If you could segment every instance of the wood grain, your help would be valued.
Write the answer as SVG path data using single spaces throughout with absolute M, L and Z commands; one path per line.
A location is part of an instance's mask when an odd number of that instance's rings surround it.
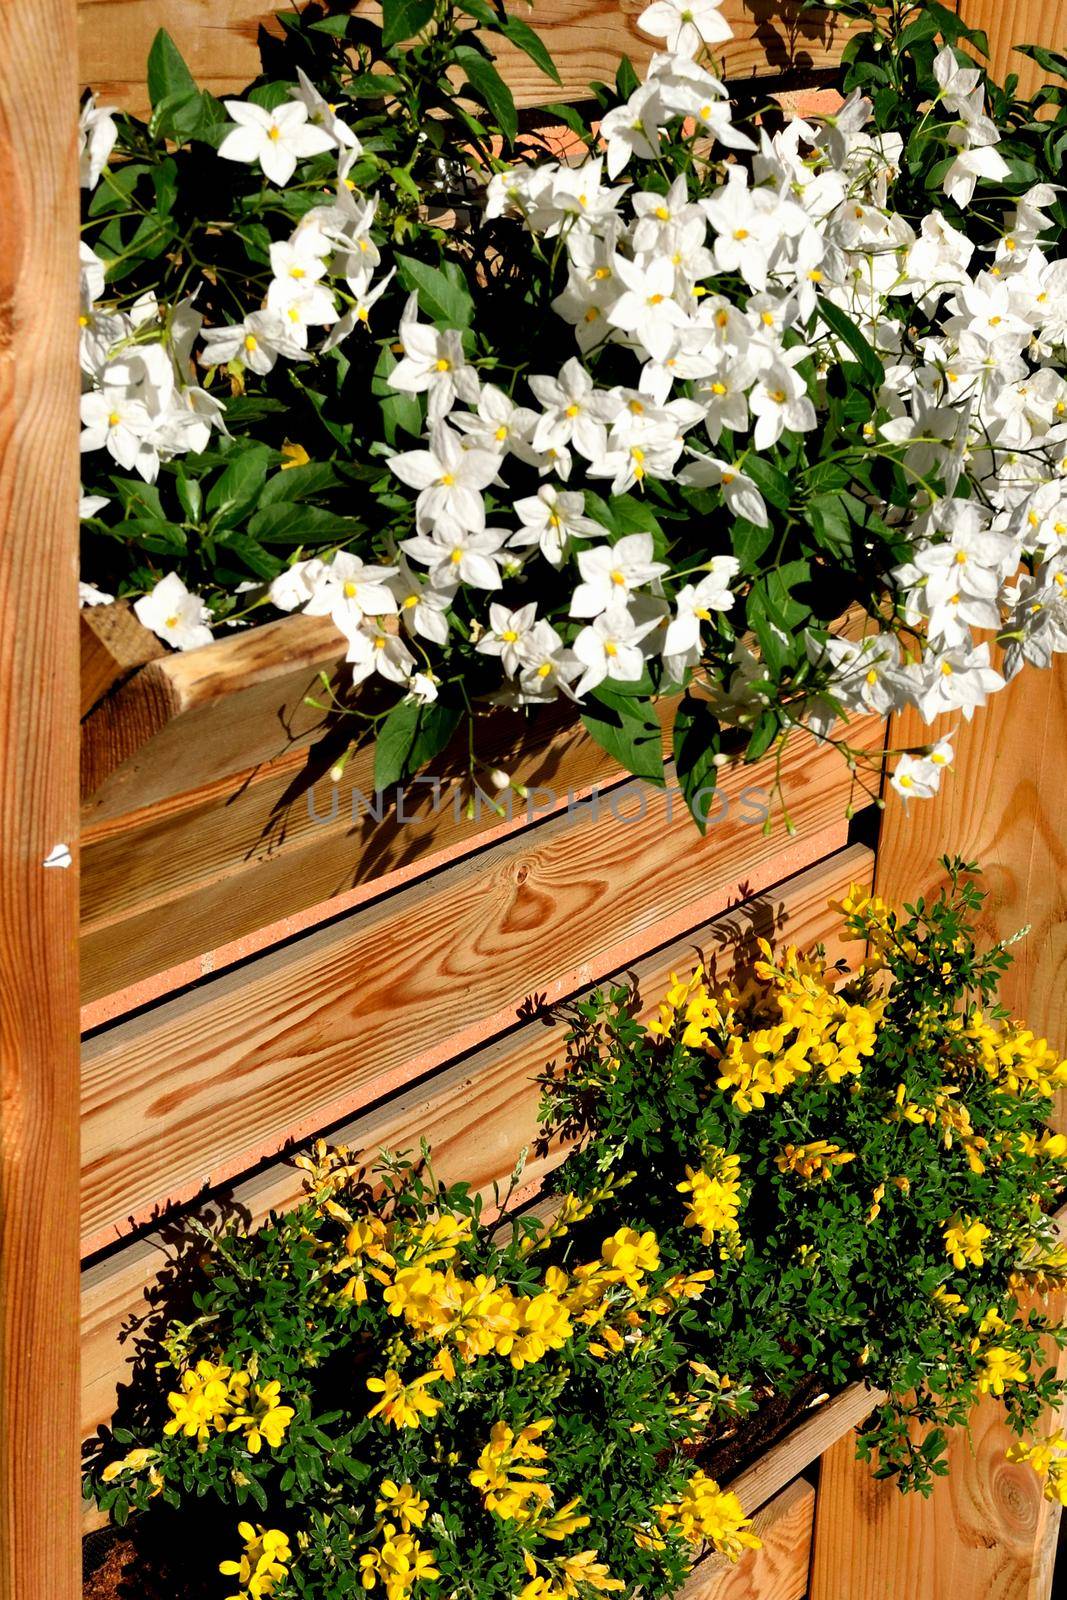
M 164 654 L 163 644 L 138 622 L 128 602 L 118 601 L 109 604 L 83 607 L 79 614 L 80 637 L 80 677 L 81 693 L 80 714 L 84 718 L 103 697 L 141 667 Z
M 133 813 L 88 824 L 83 831 L 82 992 L 84 1004 L 333 898 L 362 885 L 368 895 L 440 864 L 450 850 L 467 850 L 509 832 L 509 817 L 495 814 L 486 795 L 478 800 L 474 817 L 467 815 L 467 732 L 431 764 L 439 789 L 423 778 L 406 786 L 400 814 L 392 798 L 374 814 L 373 747 L 360 750 L 347 762 L 342 783 L 332 785 L 327 774 L 337 745 L 297 749 L 238 778 L 226 776 Z M 572 716 L 527 719 L 501 711 L 476 724 L 476 749 L 485 763 L 505 767 L 531 795 L 510 794 L 511 827 L 544 815 L 595 784 L 609 788 L 627 776 Z
M 1062 1053 L 1067 1053 L 1067 786 L 1064 782 L 1064 752 L 1067 747 L 1067 659 L 1061 657 L 1050 671 L 1026 670 L 968 723 L 959 723 L 955 739 L 956 761 L 935 800 L 915 802 L 907 809 L 894 797 L 888 801 L 882 824 L 877 873 L 878 892 L 893 904 L 913 899 L 944 880 L 938 858 L 947 851 L 976 860 L 983 869 L 982 885 L 990 892 L 981 918 L 983 930 L 991 939 L 1010 937 L 1028 924 L 1030 933 L 1012 949 L 1016 960 L 1000 986 L 1003 1001 Z M 891 725 L 890 744 L 897 747 L 929 740 L 933 733 L 910 712 Z M 1057 1125 L 1067 1126 L 1067 1098 L 1061 1097 Z
M 218 1183 L 279 1148 L 284 1139 L 313 1132 L 510 1026 L 530 995 L 554 1002 L 604 972 L 817 860 L 844 841 L 849 778 L 839 754 L 804 737 L 789 745 L 782 772 L 796 835 L 788 837 L 780 810 L 768 835 L 752 821 L 742 791 L 772 783 L 773 761 L 725 773 L 726 820 L 699 839 L 678 795 L 637 784 L 597 805 L 593 800 L 421 880 L 99 1034 L 85 1046 L 82 1080 L 83 1224 L 86 1252 L 113 1238 L 123 1219 L 160 1203 L 186 1200 L 205 1182 Z M 879 746 L 882 724 L 870 718 L 856 724 L 855 739 Z
M 270 8 L 257 5 L 254 0 L 79 0 L 79 71 L 82 81 L 98 90 L 101 99 L 142 113 L 146 109 L 145 62 L 156 28 L 165 25 L 177 42 L 199 83 L 219 95 L 238 94 L 260 69 L 256 39 L 261 26 L 274 35 L 281 31 Z M 532 7 L 517 0 L 513 9 L 541 32 L 563 79 L 563 89 L 544 77 L 527 57 L 499 39 L 492 41 L 498 64 L 521 106 L 588 99 L 590 81 L 613 79 L 621 55 L 629 55 L 639 69 L 647 63 L 654 43 L 640 34 L 635 23 L 644 5 L 635 0 L 536 0 Z M 787 72 L 803 75 L 835 64 L 851 30 L 846 20 L 826 12 L 803 11 L 790 0 L 726 0 L 722 8 L 736 35 L 722 50 L 727 72 L 732 79 Z
M 1025 95 L 1033 94 L 1043 82 L 1063 82 L 1053 78 L 1034 62 L 1014 51 L 1014 45 L 1025 43 L 1039 44 L 1061 52 L 1067 50 L 1067 0 L 961 0 L 955 7 L 969 27 L 984 29 L 988 36 L 990 49 L 989 66 L 994 79 L 1002 82 L 1010 72 L 1019 75 L 1019 92 Z
M 755 1515 L 752 1528 L 762 1541 L 761 1549 L 747 1551 L 735 1565 L 721 1556 L 708 1557 L 697 1566 L 679 1593 L 678 1600 L 802 1600 L 806 1594 L 813 1533 L 816 1495 L 813 1485 L 803 1478 L 797 1478 Z
M 174 795 L 248 770 L 302 748 L 329 726 L 329 715 L 304 702 L 310 696 L 327 704 L 319 674 L 334 678 L 344 660 L 344 640 L 329 619 L 301 615 L 254 628 L 187 653 L 172 652 L 152 662 L 99 704 L 82 725 L 81 771 L 84 821 L 93 822 L 150 805 Z
M 433 1147 L 435 1172 L 444 1182 L 465 1181 L 489 1196 L 495 1183 L 504 1183 L 526 1153 L 521 1179 L 524 1192 L 535 1188 L 566 1153 L 562 1146 L 537 1146 L 539 1092 L 535 1080 L 549 1062 L 561 1058 L 566 1028 L 561 1019 L 527 1021 L 498 1040 L 332 1130 L 330 1140 L 373 1154 L 382 1148 L 416 1150 L 422 1137 Z M 614 976 L 638 986 L 645 1013 L 654 1008 L 673 970 L 683 970 L 701 957 L 725 970 L 739 944 L 757 934 L 791 940 L 804 947 L 823 941 L 832 960 L 843 954 L 837 914 L 828 909 L 852 881 L 871 882 L 874 856 L 862 846 L 851 846 L 793 878 L 779 890 L 698 925 L 683 937 L 628 965 Z M 122 1331 L 136 1329 L 150 1309 L 158 1276 L 174 1258 L 183 1225 L 180 1214 L 172 1224 L 134 1241 L 84 1269 L 82 1287 L 82 1426 L 87 1436 L 109 1418 L 133 1343 Z M 278 1159 L 197 1208 L 205 1223 L 220 1214 L 235 1215 L 254 1225 L 270 1212 L 290 1208 L 302 1195 L 301 1174 L 288 1159 Z M 782 1479 L 756 1475 L 747 1491 L 768 1498 L 806 1463 L 800 1463 Z
M 0 639 L 0 1368 L 0 1595 L 5 1600 L 72 1600 L 79 1594 L 77 1386 L 77 1131 L 77 866 L 47 870 L 42 863 L 60 841 L 76 855 L 78 682 L 77 545 L 79 375 L 76 362 L 78 189 L 75 143 L 74 0 L 41 0 L 37 5 L 0 5 L 0 160 L 5 182 L 0 217 Z

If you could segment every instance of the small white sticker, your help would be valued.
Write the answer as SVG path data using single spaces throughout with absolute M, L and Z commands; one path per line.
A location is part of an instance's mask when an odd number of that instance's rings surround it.
M 72 856 L 68 847 L 64 844 L 56 844 L 42 863 L 45 868 L 69 868 L 72 864 Z

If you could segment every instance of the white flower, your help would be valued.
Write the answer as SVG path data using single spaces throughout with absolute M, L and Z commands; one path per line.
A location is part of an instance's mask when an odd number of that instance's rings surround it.
M 583 580 L 574 591 L 570 607 L 570 616 L 578 618 L 592 618 L 610 607 L 626 603 L 634 591 L 669 571 L 667 564 L 653 560 L 654 546 L 652 535 L 646 532 L 622 536 L 614 545 L 603 544 L 577 553 L 577 563 Z
M 113 117 L 114 107 L 98 107 L 95 103 L 95 97 L 90 95 L 81 111 L 79 122 L 79 162 L 81 187 L 95 189 L 116 141 L 117 129 Z
M 938 100 L 947 110 L 959 114 L 981 81 L 981 71 L 977 67 L 960 67 L 954 50 L 948 45 L 944 45 L 934 59 L 933 66 L 935 78 L 939 86 Z
M 733 37 L 733 29 L 720 12 L 721 0 L 654 0 L 637 18 L 637 28 L 653 37 L 665 39 L 668 52 L 686 58 L 695 58 L 704 45 L 725 42 Z
M 942 185 L 944 193 L 962 208 L 969 205 L 978 179 L 999 180 L 1009 176 L 1010 169 L 1006 161 L 990 146 L 961 150 L 945 174 Z
M 1004 687 L 1005 680 L 990 664 L 990 655 L 988 642 L 970 649 L 965 646 L 928 654 L 920 669 L 919 686 L 915 698 L 920 714 L 928 724 L 944 711 L 961 710 L 967 720 L 971 719 L 975 709 L 984 705 L 989 695 Z
M 271 582 L 269 593 L 271 602 L 280 609 L 288 612 L 303 606 L 329 581 L 329 568 L 318 557 L 294 563 Z
M 615 260 L 615 270 L 625 289 L 607 312 L 607 320 L 614 327 L 633 335 L 653 359 L 661 360 L 669 353 L 676 339 L 677 331 L 687 320 L 685 311 L 674 299 L 675 268 L 669 257 L 659 256 L 631 262 L 617 253 Z
M 947 737 L 931 747 L 927 754 L 916 757 L 909 754 L 902 755 L 899 759 L 890 780 L 892 786 L 906 801 L 913 798 L 932 798 L 938 791 L 943 774 L 951 763 L 954 753 Z
M 404 698 L 408 701 L 421 704 L 430 704 L 438 698 L 439 690 L 439 679 L 431 672 L 415 672 L 410 679 L 408 693 Z
M 159 581 L 150 592 L 135 601 L 133 609 L 139 621 L 167 643 L 179 650 L 188 650 L 212 643 L 211 629 L 206 625 L 211 613 L 199 596 L 189 591 L 177 573 L 171 573 Z
M 531 442 L 535 451 L 562 450 L 572 445 L 588 460 L 598 459 L 606 447 L 606 430 L 603 419 L 603 405 L 591 375 L 577 358 L 572 357 L 565 362 L 557 378 L 534 374 L 529 377 L 529 386 L 545 410 L 534 426 Z
M 514 509 L 523 525 L 510 537 L 509 544 L 513 548 L 537 544 L 546 560 L 556 567 L 562 566 L 568 540 L 572 537 L 600 537 L 604 530 L 600 524 L 583 514 L 584 498 L 583 493 L 565 492 L 546 484 L 540 488 L 537 495 L 515 501 Z
M 91 584 L 84 582 L 79 582 L 79 607 L 92 607 L 112 603 L 116 597 L 102 591 Z
M 519 648 L 520 664 L 518 702 L 534 704 L 555 700 L 561 690 L 571 699 L 575 697 L 569 685 L 581 670 L 581 665 L 565 647 L 558 633 L 546 620 L 542 619 L 534 624 L 525 635 Z
M 732 556 L 719 556 L 710 560 L 708 574 L 695 585 L 687 584 L 675 596 L 676 614 L 667 627 L 663 648 L 664 662 L 672 678 L 679 683 L 684 681 L 686 670 L 697 665 L 702 657 L 701 624 L 711 621 L 711 612 L 729 610 L 735 601 L 728 585 L 740 570 L 740 562 Z
M 575 658 L 586 669 L 573 691 L 579 699 L 607 678 L 633 683 L 640 678 L 644 669 L 645 656 L 640 644 L 649 633 L 659 625 L 660 618 L 656 614 L 639 623 L 624 604 L 614 604 L 595 618 L 593 622 L 580 631 L 571 648 Z
M 308 107 L 300 101 L 291 101 L 270 110 L 248 101 L 226 100 L 224 104 L 234 122 L 219 146 L 218 153 L 221 158 L 248 164 L 259 164 L 265 176 L 280 187 L 290 182 L 299 159 L 325 152 L 334 146 L 334 138 L 322 128 L 308 122 Z
M 350 276 L 346 281 L 356 303 L 333 325 L 320 348 L 324 354 L 344 341 L 357 325 L 369 323 L 371 310 L 384 293 L 395 274 L 394 267 L 371 287 L 369 273 L 362 279 Z
M 396 576 L 397 568 L 392 566 L 366 565 L 359 556 L 340 550 L 317 576 L 312 594 L 305 607 L 308 615 L 329 615 L 338 629 L 351 641 L 366 617 L 379 617 L 396 613 L 397 601 L 387 581 Z
M 390 580 L 390 587 L 395 597 L 403 625 L 412 633 L 443 646 L 448 640 L 448 626 L 447 615 L 456 591 L 455 585 L 437 589 L 420 579 L 412 570 L 405 557 L 400 555 L 396 576 Z
M 219 328 L 206 328 L 201 331 L 205 348 L 199 358 L 204 366 L 225 365 L 235 360 L 256 374 L 263 375 L 271 371 L 279 355 L 296 360 L 306 353 L 286 322 L 276 312 L 263 310 L 250 313 L 239 323 Z
M 632 156 L 649 160 L 656 159 L 660 151 L 660 139 L 656 121 L 658 94 L 656 86 L 647 84 L 637 89 L 627 102 L 608 111 L 600 123 L 599 133 L 606 146 L 606 160 L 608 175 L 613 180 L 623 171 Z
M 817 419 L 814 406 L 807 394 L 803 379 L 796 372 L 793 363 L 804 358 L 808 351 L 803 347 L 795 347 L 782 354 L 761 376 L 749 396 L 749 404 L 756 421 L 753 433 L 753 442 L 757 451 L 765 451 L 775 444 L 785 429 L 801 432 L 815 428 Z
M 335 108 L 319 93 L 302 68 L 298 67 L 297 71 L 299 83 L 298 87 L 289 89 L 290 96 L 304 105 L 309 123 L 323 130 L 334 144 L 358 156 L 362 149 L 356 134 L 336 115 Z
M 159 454 L 151 440 L 153 423 L 145 404 L 139 400 L 129 398 L 126 387 L 108 387 L 82 395 L 80 408 L 83 431 L 80 438 L 81 452 L 105 448 L 117 463 L 126 470 L 134 469 L 148 482 L 154 481 L 159 469 Z
M 417 296 L 411 295 L 400 322 L 399 336 L 404 354 L 387 379 L 391 387 L 401 392 L 416 393 L 428 392 L 428 420 L 432 425 L 441 421 L 454 406 L 457 395 L 469 405 L 476 405 L 479 397 L 479 381 L 476 373 L 467 365 L 462 346 L 462 335 L 456 330 L 441 330 L 417 320 Z
M 498 455 L 475 448 L 466 449 L 458 435 L 443 423 L 432 430 L 429 449 L 406 452 L 389 459 L 389 467 L 403 483 L 419 491 L 416 503 L 416 521 L 420 533 L 432 529 L 445 541 L 485 529 L 485 508 L 482 492 L 496 477 L 500 464 Z
M 534 410 L 516 404 L 506 392 L 493 384 L 484 384 L 478 397 L 476 413 L 454 411 L 450 418 L 451 423 L 470 438 L 475 447 L 503 455 L 510 451 L 526 461 L 533 462 L 536 458 L 529 442 L 537 419 Z
M 109 497 L 96 494 L 86 494 L 82 492 L 79 498 L 79 520 L 85 520 L 95 517 L 97 513 L 110 503 Z
M 513 677 L 523 663 L 522 651 L 536 623 L 536 603 L 529 603 L 513 611 L 495 601 L 490 606 L 490 628 L 479 637 L 476 646 L 478 652 L 499 657 L 504 671 Z
M 388 631 L 376 621 L 367 619 L 349 635 L 346 661 L 352 665 L 352 679 L 357 685 L 375 672 L 389 681 L 399 684 L 407 683 L 416 664 L 415 658 L 398 635 Z
M 697 456 L 683 468 L 679 475 L 680 481 L 698 488 L 720 486 L 727 506 L 735 516 L 744 518 L 760 527 L 768 527 L 769 520 L 765 502 L 762 495 L 751 478 L 733 464 L 702 453 Z

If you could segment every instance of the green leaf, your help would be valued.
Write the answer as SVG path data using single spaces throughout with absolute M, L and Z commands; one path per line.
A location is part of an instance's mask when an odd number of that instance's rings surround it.
M 144 549 L 153 553 L 168 555 L 184 555 L 187 548 L 186 536 L 182 528 L 163 519 L 146 517 L 142 518 L 127 518 L 113 530 L 124 538 L 132 541 Z
M 856 357 L 864 375 L 872 386 L 879 387 L 884 383 L 885 375 L 884 368 L 874 349 L 854 322 L 834 303 L 820 296 L 818 303 L 818 311 L 821 318 L 826 324 L 843 342 Z
M 396 258 L 399 268 L 401 280 L 406 288 L 417 293 L 420 308 L 438 327 L 448 327 L 463 330 L 470 325 L 473 314 L 473 303 L 461 270 L 455 263 L 449 263 L 446 270 L 430 266 L 411 257 L 399 254 Z
M 434 0 L 382 0 L 382 44 L 388 48 L 413 38 L 430 22 L 434 12 Z
M 754 726 L 743 758 L 747 762 L 755 762 L 767 751 L 779 732 L 778 714 L 771 709 L 761 714 Z
M 595 703 L 588 706 L 582 717 L 583 723 L 589 733 L 622 767 L 641 778 L 660 787 L 664 786 L 661 727 L 651 705 L 614 696 L 604 688 L 594 691 Z
M 241 448 L 209 491 L 206 502 L 206 511 L 223 527 L 232 526 L 256 503 L 263 486 L 265 476 L 273 453 L 266 445 L 251 444 Z
M 770 546 L 775 536 L 774 528 L 770 526 L 760 526 L 744 518 L 736 518 L 731 529 L 731 541 L 734 554 L 740 560 L 743 573 L 750 575 L 758 571 L 760 560 Z
M 1019 53 L 1034 61 L 1046 71 L 1058 77 L 1067 79 L 1067 55 L 1033 44 L 1014 45 L 1014 53 Z
M 374 788 L 379 792 L 393 788 L 402 778 L 406 770 L 418 728 L 421 709 L 417 703 L 402 701 L 395 705 L 378 727 L 374 757 Z
M 819 547 L 839 556 L 845 556 L 851 548 L 852 538 L 852 526 L 845 501 L 839 493 L 823 493 L 813 497 L 808 504 L 806 512 L 808 523 Z
M 767 502 L 782 511 L 788 511 L 791 500 L 791 486 L 789 478 L 764 456 L 751 451 L 744 457 L 743 470 L 752 480 Z
M 415 774 L 447 746 L 461 719 L 461 710 L 440 700 L 421 707 L 417 730 L 409 752 L 406 770 L 408 774 Z
M 219 547 L 236 555 L 252 574 L 267 581 L 273 580 L 283 569 L 283 562 L 263 549 L 255 538 L 243 530 L 229 529 L 220 536 Z
M 284 468 L 268 478 L 259 497 L 258 503 L 261 508 L 278 502 L 296 502 L 318 494 L 337 485 L 341 480 L 333 462 L 310 462 L 306 464 Z
M 344 543 L 365 530 L 365 525 L 357 518 L 341 516 L 326 509 L 288 501 L 265 505 L 253 514 L 248 521 L 248 533 L 260 543 L 296 546 L 307 544 Z
M 471 45 L 456 45 L 454 53 L 465 73 L 472 89 L 494 118 L 508 143 L 513 143 L 518 133 L 517 111 L 511 91 L 492 63 Z
M 721 748 L 720 724 L 707 703 L 687 692 L 677 710 L 673 730 L 673 752 L 676 772 L 683 795 L 700 832 L 706 832 L 709 809 L 714 801 L 717 784 L 717 768 L 715 759 Z
M 502 25 L 502 31 L 512 44 L 525 53 L 545 75 L 562 87 L 562 82 L 559 72 L 543 40 L 526 22 L 515 16 L 510 16 Z
M 173 39 L 163 28 L 156 33 L 148 56 L 147 69 L 147 85 L 150 99 L 154 111 L 166 98 L 183 95 L 199 94 L 197 85 Z

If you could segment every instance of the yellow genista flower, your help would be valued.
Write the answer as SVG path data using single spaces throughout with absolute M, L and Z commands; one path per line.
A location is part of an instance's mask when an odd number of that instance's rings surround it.
M 422 1527 L 429 1509 L 428 1501 L 421 1498 L 411 1484 L 397 1485 L 395 1481 L 388 1478 L 382 1481 L 375 1507 L 376 1515 L 398 1522 L 403 1532 L 409 1532 L 412 1527 Z
M 382 1416 L 383 1420 L 397 1428 L 420 1428 L 422 1417 L 433 1418 L 444 1403 L 425 1392 L 429 1385 L 442 1377 L 439 1372 L 425 1373 L 405 1384 L 395 1370 L 389 1369 L 383 1378 L 371 1377 L 365 1384 L 372 1393 L 380 1393 L 383 1397 L 366 1413 L 370 1417 Z
M 970 1315 L 970 1308 L 959 1294 L 946 1290 L 943 1286 L 939 1286 L 933 1290 L 932 1298 L 947 1315 L 956 1319 Z
M 1041 1258 L 1027 1261 L 1012 1273 L 1009 1280 L 1009 1287 L 1015 1292 L 1030 1291 L 1044 1296 L 1067 1287 L 1067 1245 L 1057 1245 Z
M 288 1537 L 278 1529 L 267 1529 L 242 1521 L 238 1526 L 238 1532 L 246 1546 L 240 1560 L 225 1560 L 219 1564 L 220 1574 L 238 1577 L 240 1587 L 237 1594 L 230 1596 L 227 1600 L 260 1600 L 273 1594 L 277 1585 L 285 1579 L 292 1554 Z
M 659 1246 L 654 1232 L 649 1230 L 639 1234 L 632 1228 L 622 1227 L 602 1243 L 601 1257 L 604 1267 L 617 1281 L 623 1282 L 635 1293 L 639 1288 L 644 1274 L 656 1271 L 660 1264 Z
M 692 1546 L 707 1542 L 735 1562 L 746 1549 L 760 1549 L 762 1541 L 750 1531 L 751 1519 L 745 1517 L 737 1496 L 721 1489 L 717 1483 L 701 1471 L 696 1471 L 686 1485 L 679 1499 L 656 1508 L 660 1526 L 664 1531 L 675 1530 Z
M 989 1023 L 977 1009 L 964 1030 L 965 1036 L 977 1046 L 979 1064 L 1002 1092 L 1016 1094 L 1029 1087 L 1050 1099 L 1058 1088 L 1067 1087 L 1067 1062 L 1061 1061 L 1045 1040 L 1038 1037 L 1018 1023 Z
M 1067 1506 L 1067 1441 L 1062 1430 L 1057 1430 L 1045 1439 L 1036 1440 L 1028 1445 L 1024 1440 L 1012 1445 L 1007 1452 L 1008 1462 L 1028 1464 L 1039 1477 L 1045 1478 L 1043 1494 L 1046 1499 Z
M 103 1482 L 111 1482 L 124 1472 L 140 1472 L 151 1461 L 157 1457 L 158 1451 L 151 1448 L 139 1447 L 132 1450 L 122 1459 L 108 1464 L 103 1470 L 101 1476 Z
M 231 1368 L 202 1359 L 193 1368 L 182 1373 L 179 1390 L 168 1394 L 167 1402 L 173 1414 L 162 1430 L 168 1436 L 179 1432 L 202 1443 L 212 1434 L 226 1431 L 233 1410 L 243 1404 L 249 1381 L 248 1374 L 241 1372 L 233 1372 Z
M 855 1153 L 846 1151 L 831 1141 L 817 1139 L 799 1146 L 787 1143 L 775 1158 L 775 1164 L 782 1173 L 794 1172 L 804 1183 L 824 1182 L 832 1177 L 834 1169 L 855 1159 Z
M 469 1473 L 469 1482 L 482 1493 L 485 1508 L 505 1520 L 528 1522 L 551 1501 L 551 1490 L 546 1482 L 547 1468 L 539 1464 L 547 1458 L 547 1450 L 538 1442 L 553 1426 L 552 1419 L 546 1418 L 527 1425 L 516 1434 L 509 1425 L 501 1421 L 493 1425 L 489 1442 L 480 1453 L 477 1467 Z
M 606 1565 L 598 1560 L 597 1550 L 588 1550 L 541 1563 L 545 1570 L 543 1574 L 537 1574 L 537 1563 L 528 1552 L 524 1552 L 528 1570 L 534 1574 L 519 1592 L 517 1600 L 571 1600 L 587 1591 L 612 1592 L 622 1590 L 626 1585 L 612 1577 Z
M 945 1248 L 958 1270 L 968 1265 L 982 1266 L 985 1259 L 983 1252 L 984 1241 L 990 1236 L 990 1229 L 978 1220 L 961 1215 L 957 1211 L 943 1230 Z
M 1013 1351 L 1000 1346 L 990 1346 L 981 1352 L 983 1365 L 977 1379 L 977 1385 L 981 1393 L 991 1392 L 998 1396 L 1003 1394 L 1008 1383 L 1026 1383 L 1028 1379 L 1028 1368 L 1017 1351 Z
M 280 1404 L 280 1383 L 275 1381 L 262 1386 L 255 1386 L 253 1403 L 249 1406 L 246 1399 L 241 1408 L 228 1424 L 228 1431 L 244 1430 L 246 1447 L 250 1454 L 259 1454 L 264 1440 L 271 1449 L 278 1447 L 295 1413 L 294 1408 Z
M 361 1581 L 364 1590 L 373 1590 L 380 1582 L 384 1588 L 386 1600 L 403 1600 L 415 1584 L 439 1578 L 441 1574 L 434 1564 L 434 1552 L 422 1546 L 407 1532 L 398 1532 L 394 1525 L 387 1524 L 381 1529 L 382 1539 L 380 1547 L 372 1549 L 360 1557 Z
M 284 458 L 281 471 L 308 464 L 311 458 L 305 448 L 300 444 L 286 440 L 281 447 L 281 453 Z
M 677 1185 L 678 1192 L 692 1196 L 686 1207 L 685 1226 L 700 1229 L 702 1245 L 711 1245 L 719 1234 L 734 1238 L 739 1234 L 738 1213 L 741 1204 L 740 1159 L 737 1155 L 728 1155 L 724 1149 L 716 1146 L 706 1151 L 704 1168 L 696 1170 L 686 1166 L 686 1179 Z

